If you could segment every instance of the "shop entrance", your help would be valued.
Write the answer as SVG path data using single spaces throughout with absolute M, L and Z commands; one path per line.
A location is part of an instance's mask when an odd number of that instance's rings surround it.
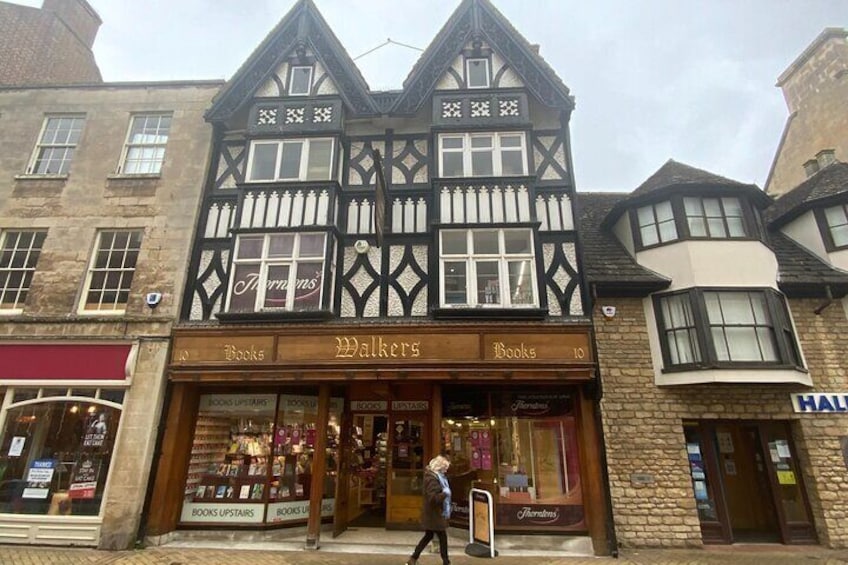
M 352 426 L 349 431 L 351 440 L 348 450 L 349 468 L 347 480 L 348 498 L 348 525 L 354 527 L 386 527 L 386 513 L 388 457 L 388 432 L 389 418 L 387 414 L 353 414 L 351 420 Z
M 685 422 L 684 426 L 691 479 L 705 543 L 763 542 L 792 543 L 815 543 L 815 536 L 788 425 L 783 423 Z

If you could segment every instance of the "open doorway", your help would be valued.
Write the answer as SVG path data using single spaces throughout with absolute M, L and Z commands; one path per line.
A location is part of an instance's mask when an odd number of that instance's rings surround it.
M 349 510 L 348 523 L 350 527 L 386 527 L 387 468 L 388 464 L 388 416 L 380 414 L 352 414 L 352 434 L 349 482 L 348 506 Z

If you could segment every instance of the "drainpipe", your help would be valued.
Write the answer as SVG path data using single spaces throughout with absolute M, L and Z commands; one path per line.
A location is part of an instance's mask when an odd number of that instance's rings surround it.
M 826 294 L 826 300 L 818 307 L 814 311 L 815 315 L 820 315 L 827 307 L 831 305 L 833 301 L 833 297 L 831 288 L 828 284 L 825 288 Z

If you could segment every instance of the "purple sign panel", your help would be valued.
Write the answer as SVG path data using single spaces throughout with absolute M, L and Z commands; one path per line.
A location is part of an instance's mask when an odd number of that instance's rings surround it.
M 299 311 L 319 309 L 323 279 L 323 262 L 302 262 L 297 265 L 297 272 L 292 284 L 290 275 L 292 266 L 288 264 L 268 265 L 264 277 L 259 264 L 237 265 L 234 271 L 234 279 L 230 299 L 230 311 L 254 311 L 260 309 L 283 309 Z M 264 288 L 264 299 L 261 305 L 257 306 L 257 297 L 260 288 Z
M 562 529 L 585 530 L 584 515 L 584 509 L 582 505 L 535 505 L 505 504 L 501 503 L 496 505 L 496 523 L 498 527 L 528 527 L 541 528 L 548 527 Z

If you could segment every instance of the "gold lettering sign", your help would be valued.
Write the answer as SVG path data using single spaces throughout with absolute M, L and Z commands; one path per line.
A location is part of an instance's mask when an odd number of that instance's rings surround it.
M 511 362 L 521 361 L 552 362 L 567 364 L 593 362 L 588 333 L 543 333 L 538 334 L 484 334 L 484 359 L 488 361 Z
M 273 358 L 274 336 L 240 337 L 187 337 L 178 336 L 174 342 L 174 348 L 172 356 L 172 364 L 177 365 L 214 364 L 239 365 L 263 364 L 270 362 Z
M 336 352 L 335 357 L 339 359 L 351 359 L 355 358 L 364 359 L 412 359 L 421 357 L 421 343 L 417 341 L 410 342 L 406 341 L 398 341 L 380 336 L 360 337 L 345 336 L 336 338 Z
M 395 363 L 409 363 L 433 361 L 475 361 L 480 359 L 480 340 L 478 334 L 394 334 L 390 333 L 372 334 L 347 333 L 341 334 L 302 336 L 280 336 L 276 361 L 281 362 L 332 362 L 348 364 Z

